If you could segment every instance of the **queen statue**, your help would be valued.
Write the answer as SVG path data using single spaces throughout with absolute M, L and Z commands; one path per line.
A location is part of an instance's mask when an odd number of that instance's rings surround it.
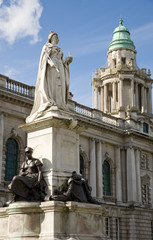
M 63 59 L 63 53 L 61 49 L 57 45 L 59 41 L 58 36 L 55 32 L 51 31 L 48 37 L 48 41 L 43 47 L 40 59 L 38 74 L 35 92 L 35 98 L 33 107 L 30 115 L 27 117 L 26 122 L 28 123 L 33 121 L 40 117 L 44 116 L 46 112 L 55 109 L 66 109 L 66 105 L 68 100 L 69 86 L 69 64 L 73 61 L 71 56 L 66 57 L 66 60 Z

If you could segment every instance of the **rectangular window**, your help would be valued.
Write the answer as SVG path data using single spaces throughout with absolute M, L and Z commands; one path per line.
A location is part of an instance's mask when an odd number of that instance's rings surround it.
M 125 65 L 126 63 L 126 59 L 127 58 L 123 57 L 121 59 L 122 64 Z
M 147 203 L 148 201 L 148 186 L 147 185 L 143 185 L 143 190 L 144 198 L 144 202 Z
M 143 123 L 143 131 L 144 133 L 148 133 L 148 124 L 147 123 Z
M 141 159 L 141 168 L 146 169 L 147 167 L 147 155 L 146 154 L 142 154 Z
M 109 218 L 105 218 L 105 232 L 106 236 L 110 236 L 110 222 Z
M 114 68 L 116 68 L 116 59 L 113 59 L 114 64 Z
M 119 240 L 119 219 L 116 219 L 116 240 Z
M 149 186 L 147 184 L 143 184 L 142 187 L 142 202 L 145 204 L 149 204 Z

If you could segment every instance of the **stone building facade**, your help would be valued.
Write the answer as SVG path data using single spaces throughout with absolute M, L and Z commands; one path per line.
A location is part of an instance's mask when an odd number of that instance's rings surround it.
M 11 180 L 13 176 L 17 174 L 21 164 L 24 159 L 24 149 L 27 143 L 27 138 L 26 133 L 19 129 L 18 126 L 24 123 L 26 118 L 30 113 L 33 103 L 34 91 L 34 87 L 29 86 L 19 82 L 12 80 L 5 76 L 0 75 L 0 206 L 2 206 L 10 197 L 7 187 L 8 184 Z
M 92 196 L 98 199 L 106 209 L 105 224 L 105 233 L 111 240 L 142 239 L 149 240 L 153 239 L 153 130 L 152 97 L 151 90 L 153 81 L 149 70 L 144 69 L 139 69 L 136 63 L 136 52 L 134 44 L 130 38 L 130 32 L 123 24 L 122 19 L 113 34 L 113 39 L 109 46 L 107 55 L 108 59 L 108 67 L 96 70 L 92 82 L 94 94 L 94 109 L 90 108 L 77 103 L 69 98 L 68 107 L 69 111 L 75 114 L 76 119 L 80 125 L 84 126 L 84 131 L 80 132 L 79 139 L 80 173 L 87 179 L 89 184 L 92 188 Z M 7 186 L 7 173 L 6 169 L 8 164 L 7 159 L 7 143 L 8 139 L 14 139 L 18 145 L 18 155 L 16 159 L 18 168 L 24 159 L 23 150 L 26 145 L 26 134 L 21 130 L 16 127 L 24 122 L 25 118 L 29 115 L 33 102 L 33 88 L 9 79 L 1 75 L 0 78 L 0 104 L 1 108 L 0 122 L 1 126 L 0 131 L 0 165 L 1 163 L 0 182 L 1 206 L 9 197 Z

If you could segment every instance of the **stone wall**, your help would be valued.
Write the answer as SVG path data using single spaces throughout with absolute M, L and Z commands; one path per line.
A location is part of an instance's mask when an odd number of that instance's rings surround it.
M 21 165 L 24 159 L 24 148 L 27 144 L 27 136 L 25 132 L 18 128 L 18 126 L 24 123 L 26 118 L 30 113 L 32 107 L 33 101 L 33 96 L 32 92 L 34 88 L 16 81 L 11 80 L 4 76 L 0 75 L 0 207 L 11 197 L 7 189 L 8 182 L 5 179 L 6 156 L 6 143 L 9 138 L 13 139 L 17 142 L 19 151 L 18 152 L 18 161 L 17 166 L 19 170 Z
M 152 236 L 151 233 L 151 224 L 153 220 L 153 214 L 152 210 L 147 209 L 139 207 L 135 207 L 131 205 L 130 207 L 115 206 L 111 205 L 113 206 L 104 205 L 106 208 L 107 212 L 106 216 L 109 220 L 109 237 L 113 240 L 119 239 L 122 240 L 150 240 Z M 117 236 L 117 228 L 116 224 L 118 220 L 118 239 Z

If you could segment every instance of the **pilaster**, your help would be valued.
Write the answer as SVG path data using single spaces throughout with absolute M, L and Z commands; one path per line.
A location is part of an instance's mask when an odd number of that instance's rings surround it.
M 136 170 L 135 157 L 134 150 L 133 146 L 129 146 L 128 148 L 127 146 L 127 197 L 128 202 L 136 202 L 137 199 L 136 194 Z
M 124 147 L 122 148 L 121 149 L 121 158 L 122 162 L 121 169 L 121 173 L 122 189 L 122 200 L 123 202 L 127 202 L 127 165 L 126 150 L 128 150 Z
M 141 199 L 141 184 L 140 169 L 140 149 L 136 148 L 135 150 L 136 162 L 136 176 L 137 190 L 137 200 L 140 204 L 142 200 Z
M 90 140 L 90 176 L 89 181 L 90 185 L 92 188 L 92 196 L 95 197 L 96 197 L 96 157 L 95 153 L 96 155 L 95 148 L 95 140 L 96 139 L 92 138 Z
M 117 202 L 122 202 L 122 186 L 121 171 L 121 162 L 120 151 L 120 147 L 118 146 L 116 146 L 115 151 L 116 168 L 116 196 Z
M 102 179 L 103 181 L 102 166 L 102 143 L 99 139 L 99 141 L 97 141 L 97 197 L 99 198 L 103 198 L 103 183 Z

